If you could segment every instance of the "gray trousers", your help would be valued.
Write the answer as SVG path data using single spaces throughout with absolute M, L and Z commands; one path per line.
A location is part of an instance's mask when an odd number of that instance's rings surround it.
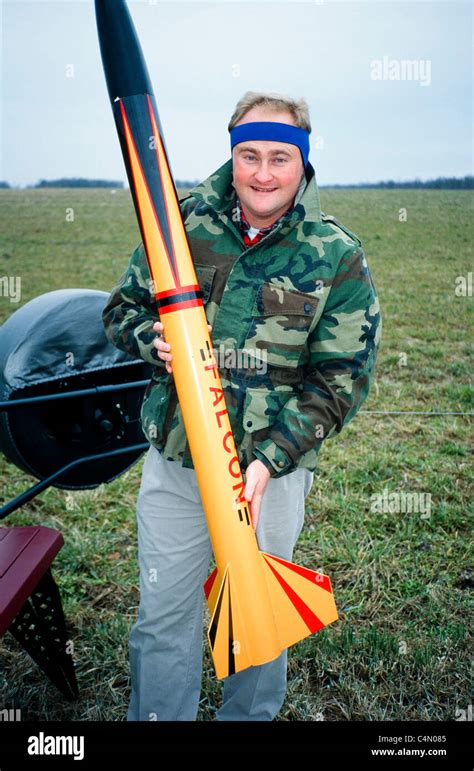
M 209 574 L 212 549 L 194 469 L 183 468 L 179 462 L 166 460 L 151 446 L 145 459 L 137 505 L 137 514 L 140 584 L 140 601 L 138 617 L 130 632 L 129 651 L 132 691 L 126 720 L 196 721 L 201 689 L 203 642 L 203 603 L 205 599 L 203 584 Z M 304 521 L 304 501 L 312 486 L 313 473 L 306 469 L 297 469 L 282 478 L 270 478 L 264 494 L 256 533 L 259 549 L 290 560 Z M 224 679 L 222 704 L 216 713 L 216 720 L 273 720 L 283 704 L 287 683 L 287 649 L 278 658 L 266 664 L 247 668 Z

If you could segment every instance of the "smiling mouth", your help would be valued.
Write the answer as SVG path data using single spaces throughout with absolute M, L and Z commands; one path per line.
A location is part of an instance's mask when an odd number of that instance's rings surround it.
M 278 188 L 261 188 L 253 186 L 251 186 L 252 189 L 257 192 L 267 193 L 275 191 Z

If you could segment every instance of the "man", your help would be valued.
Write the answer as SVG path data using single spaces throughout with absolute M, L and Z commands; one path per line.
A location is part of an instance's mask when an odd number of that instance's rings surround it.
M 245 489 L 259 548 L 289 560 L 304 522 L 304 501 L 311 488 L 321 444 L 351 420 L 367 396 L 373 374 L 381 330 L 378 299 L 359 238 L 321 211 L 314 169 L 308 160 L 310 124 L 307 103 L 279 95 L 248 92 L 239 102 L 229 124 L 232 158 L 181 201 L 181 209 L 216 351 L 252 353 L 245 367 L 240 359 L 217 357 L 226 403 L 246 484 Z M 144 464 L 137 508 L 140 573 L 140 608 L 129 638 L 132 691 L 128 720 L 196 720 L 201 688 L 204 582 L 210 570 L 211 545 L 172 376 L 172 351 L 166 341 L 166 326 L 159 321 L 142 244 L 137 246 L 102 315 L 107 335 L 114 344 L 156 366 L 142 403 L 142 425 L 151 445 Z M 286 692 L 287 650 L 267 664 L 245 669 L 224 679 L 223 701 L 215 716 L 219 720 L 272 720 L 280 710 Z

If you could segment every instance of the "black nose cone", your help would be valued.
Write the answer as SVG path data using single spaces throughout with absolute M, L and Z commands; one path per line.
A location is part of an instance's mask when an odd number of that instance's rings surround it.
M 134 26 L 125 0 L 95 0 L 96 19 L 102 59 L 104 68 L 109 96 L 112 103 L 117 98 L 122 98 L 139 94 L 153 94 L 152 87 L 143 55 Z

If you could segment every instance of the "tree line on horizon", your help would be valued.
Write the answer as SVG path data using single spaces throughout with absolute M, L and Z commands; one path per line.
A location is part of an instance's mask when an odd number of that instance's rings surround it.
M 353 188 L 395 189 L 399 188 L 406 189 L 416 188 L 435 189 L 474 189 L 474 176 L 467 175 L 463 177 L 438 177 L 434 179 L 425 181 L 418 179 L 403 181 L 390 180 L 373 183 L 367 182 L 343 184 L 335 184 L 319 185 L 320 188 L 348 189 Z M 25 189 L 58 188 L 101 188 L 124 189 L 124 182 L 115 180 L 76 178 L 61 178 L 54 180 L 42 179 L 34 185 L 28 185 Z M 199 180 L 176 180 L 176 188 L 181 189 L 190 189 L 199 184 Z M 6 181 L 0 181 L 0 189 L 20 189 L 20 186 L 12 186 Z
M 469 175 L 460 178 L 452 177 L 440 177 L 430 180 L 425 181 L 415 178 L 414 180 L 400 181 L 389 180 L 387 181 L 381 181 L 374 183 L 367 182 L 348 184 L 341 184 L 319 185 L 320 188 L 367 188 L 402 189 L 413 188 L 440 189 L 473 189 L 474 185 L 474 176 Z

